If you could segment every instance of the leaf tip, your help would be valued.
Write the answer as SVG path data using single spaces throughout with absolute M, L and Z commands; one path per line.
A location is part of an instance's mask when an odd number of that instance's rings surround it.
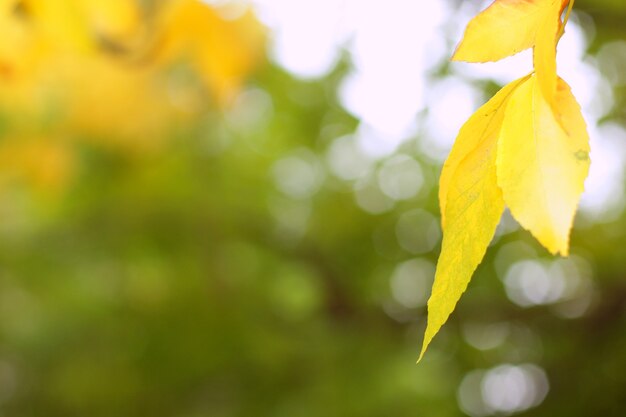
M 569 242 L 566 242 L 565 244 L 558 249 L 557 250 L 553 255 L 559 255 L 563 257 L 568 257 L 569 255 Z
M 422 346 L 419 356 L 415 364 L 419 364 L 422 360 L 427 350 L 429 345 L 433 338 L 433 336 L 431 335 L 426 334 Z
M 559 237 L 555 235 L 542 236 L 544 235 L 535 235 L 531 229 L 531 232 L 538 241 L 543 246 L 549 251 L 551 255 L 556 256 L 560 256 L 565 257 L 569 256 L 569 236 Z

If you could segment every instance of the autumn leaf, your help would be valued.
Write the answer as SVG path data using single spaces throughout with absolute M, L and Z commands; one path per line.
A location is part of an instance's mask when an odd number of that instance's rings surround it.
M 569 237 L 577 207 L 589 169 L 589 139 L 581 110 L 568 85 L 556 75 L 556 49 L 563 27 L 560 16 L 569 2 L 568 18 L 573 3 L 566 0 L 496 0 L 491 6 L 471 21 L 453 59 L 475 62 L 495 61 L 534 46 L 533 62 L 535 69 L 533 73 L 508 85 L 474 114 L 462 128 L 442 170 L 439 195 L 444 236 L 431 296 L 428 302 L 428 321 L 419 361 L 436 334 L 449 317 L 485 254 L 506 204 L 516 220 L 553 254 L 567 255 L 569 251 Z
M 144 37 L 147 27 L 143 23 L 141 17 L 142 13 L 138 2 L 125 0 L 66 0 L 61 8 L 56 2 L 48 0 L 22 0 L 23 13 L 28 19 L 36 22 L 38 35 L 46 39 L 48 43 L 60 50 L 69 50 L 73 52 L 88 53 L 98 52 L 98 48 L 123 48 L 138 44 Z
M 534 68 L 538 83 L 544 97 L 552 109 L 556 107 L 555 97 L 557 82 L 556 51 L 557 39 L 558 33 L 561 26 L 560 15 L 566 2 L 561 5 L 559 1 L 554 1 L 550 6 L 546 6 L 546 10 L 538 32 L 536 37 L 536 41 L 533 53 Z
M 113 51 L 122 52 L 127 52 L 133 49 L 139 49 L 146 37 L 148 23 L 142 19 L 147 12 L 141 10 L 136 1 L 120 0 L 82 0 L 83 12 L 86 15 L 85 20 L 90 23 L 91 30 L 96 33 L 96 38 L 100 45 Z
M 2 169 L 0 173 L 0 193 L 16 183 L 24 183 L 40 197 L 53 197 L 62 192 L 74 173 L 76 167 L 75 154 L 66 141 L 55 138 L 51 140 L 47 137 L 12 136 L 4 137 L 0 147 L 0 165 Z
M 198 0 L 173 0 L 164 14 L 163 21 L 164 35 L 160 42 L 158 54 L 159 62 L 167 62 L 184 57 L 191 60 L 206 83 L 214 93 L 219 104 L 227 104 L 238 90 L 244 77 L 249 74 L 261 59 L 263 39 L 261 27 L 251 13 L 247 13 L 235 20 L 228 21 L 219 16 L 218 12 Z
M 486 62 L 497 61 L 530 48 L 538 44 L 546 47 L 548 39 L 554 39 L 556 32 L 552 35 L 552 25 L 560 26 L 560 15 L 569 0 L 496 0 L 486 9 L 469 22 L 463 37 L 452 59 L 456 61 L 477 62 Z M 556 46 L 553 42 L 552 46 Z
M 569 235 L 578 203 L 589 168 L 589 141 L 584 120 L 579 107 L 568 85 L 560 78 L 555 101 L 562 124 L 558 121 L 541 92 L 537 77 L 533 76 L 513 94 L 507 107 L 498 148 L 498 183 L 503 192 L 504 199 L 514 218 L 534 235 L 536 239 L 552 253 L 568 254 Z M 562 126 L 567 126 L 567 132 Z
M 449 199 L 453 201 L 463 193 L 458 181 L 465 178 L 461 175 L 455 175 L 463 172 L 468 166 L 468 158 L 480 157 L 480 165 L 472 167 L 475 171 L 471 172 L 479 179 L 485 175 L 485 150 L 490 150 L 498 137 L 504 114 L 504 106 L 517 86 L 528 78 L 528 76 L 511 83 L 498 92 L 498 94 L 482 107 L 464 124 L 444 165 L 440 178 L 439 198 L 443 229 L 446 230 L 447 205 Z M 474 203 L 478 195 L 474 194 L 461 196 L 467 198 L 472 198 Z
M 62 8 L 58 3 L 47 0 L 25 0 L 23 4 L 24 13 L 37 24 L 36 31 L 38 36 L 45 40 L 47 44 L 64 49 L 70 49 L 78 52 L 85 53 L 93 50 L 94 46 L 90 38 L 90 33 L 88 23 L 84 17 L 83 2 L 73 0 L 65 1 Z
M 466 123 L 461 130 L 441 174 L 439 194 L 444 233 L 443 243 L 431 296 L 428 303 L 428 323 L 420 359 L 426 350 L 431 340 L 448 318 L 467 286 L 475 269 L 479 265 L 494 234 L 504 209 L 504 200 L 496 178 L 496 168 L 497 144 L 505 114 L 506 105 L 517 88 L 529 78 L 525 77 L 506 86 L 493 98 L 476 112 Z

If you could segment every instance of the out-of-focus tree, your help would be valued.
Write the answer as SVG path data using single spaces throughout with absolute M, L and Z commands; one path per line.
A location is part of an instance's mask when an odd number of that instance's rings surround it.
M 197 0 L 173 0 L 158 2 L 123 0 L 73 0 L 62 3 L 48 0 L 3 0 L 0 6 L 1 37 L 0 42 L 0 108 L 4 123 L 3 141 L 0 152 L 8 160 L 15 159 L 15 163 L 0 167 L 0 173 L 7 172 L 12 177 L 23 171 L 23 177 L 36 183 L 52 182 L 58 185 L 68 178 L 73 163 L 76 140 L 94 142 L 106 147 L 118 147 L 143 152 L 159 148 L 176 127 L 200 117 L 210 108 L 219 109 L 229 105 L 243 81 L 263 58 L 263 39 L 261 27 L 249 12 L 236 20 L 225 20 L 212 8 Z

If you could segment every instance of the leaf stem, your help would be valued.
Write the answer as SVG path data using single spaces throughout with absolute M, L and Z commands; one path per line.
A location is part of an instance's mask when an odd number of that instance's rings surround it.
M 568 21 L 574 5 L 575 1 L 576 0 L 570 0 L 568 6 L 565 17 L 563 21 L 562 25 L 558 34 L 557 39 L 560 39 L 563 35 L 565 31 L 565 27 Z

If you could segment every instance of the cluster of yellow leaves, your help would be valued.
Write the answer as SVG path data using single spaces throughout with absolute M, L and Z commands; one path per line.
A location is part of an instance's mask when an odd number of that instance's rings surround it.
M 51 168 L 60 164 L 45 164 L 46 158 L 56 158 L 69 164 L 73 138 L 89 138 L 103 144 L 141 150 L 157 148 L 169 126 L 179 121 L 188 119 L 207 107 L 223 108 L 233 99 L 243 81 L 261 60 L 264 41 L 261 28 L 249 11 L 236 20 L 225 20 L 216 10 L 200 0 L 65 0 L 0 0 L 0 112 L 6 122 L 0 144 L 0 160 L 35 158 Z M 23 163 L 24 177 L 31 178 L 30 168 L 38 163 Z M 10 174 L 0 165 L 0 179 Z M 23 151 L 40 145 L 41 152 Z M 65 167 L 58 172 L 72 172 Z
M 444 236 L 431 296 L 428 303 L 428 322 L 420 359 L 435 335 L 447 320 L 467 286 L 475 270 L 482 260 L 506 205 L 516 220 L 553 254 L 568 255 L 569 237 L 578 203 L 589 168 L 589 140 L 581 110 L 568 85 L 556 75 L 556 47 L 563 32 L 562 13 L 569 2 L 568 15 L 574 3 L 567 0 L 497 0 L 470 22 L 453 58 L 460 61 L 477 62 L 496 61 L 533 47 L 534 72 L 507 85 L 473 115 L 461 129 L 441 174 L 439 196 Z

